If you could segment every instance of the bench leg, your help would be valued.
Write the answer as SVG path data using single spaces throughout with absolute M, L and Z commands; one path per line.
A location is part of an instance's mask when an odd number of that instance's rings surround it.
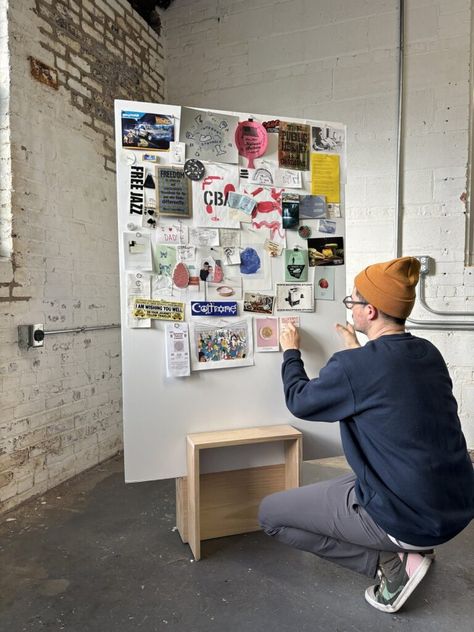
M 299 487 L 300 483 L 301 452 L 301 447 L 302 443 L 300 438 L 285 441 L 285 489 L 290 489 Z
M 190 547 L 197 562 L 201 556 L 200 543 L 200 476 L 199 453 L 199 449 L 196 449 L 194 445 L 189 442 L 187 444 L 187 466 L 188 515 L 188 522 L 187 520 L 188 531 L 187 535 Z

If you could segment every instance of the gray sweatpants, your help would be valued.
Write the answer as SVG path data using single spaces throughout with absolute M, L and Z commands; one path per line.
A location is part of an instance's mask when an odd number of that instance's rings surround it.
M 375 523 L 363 507 L 358 504 L 355 492 L 355 475 L 351 473 L 334 479 L 273 494 L 264 498 L 260 506 L 259 517 L 260 524 L 267 534 L 286 544 L 312 553 L 367 576 L 375 578 L 380 552 L 397 552 L 402 550 L 389 539 L 385 531 Z

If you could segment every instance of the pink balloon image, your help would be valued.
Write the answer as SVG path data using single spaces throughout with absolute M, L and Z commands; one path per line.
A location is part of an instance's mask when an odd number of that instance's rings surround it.
M 235 142 L 240 155 L 249 159 L 248 168 L 255 168 L 254 163 L 254 159 L 263 156 L 267 148 L 268 140 L 267 132 L 261 123 L 250 119 L 247 121 L 242 121 L 238 123 L 235 135 Z

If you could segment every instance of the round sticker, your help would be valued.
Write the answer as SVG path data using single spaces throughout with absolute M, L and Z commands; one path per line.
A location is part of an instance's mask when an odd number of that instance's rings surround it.
M 272 328 L 268 326 L 265 326 L 260 329 L 260 336 L 264 339 L 266 340 L 272 337 L 273 335 L 273 330 Z
M 203 178 L 205 173 L 205 169 L 204 165 L 201 161 L 194 159 L 188 159 L 184 164 L 184 172 L 185 176 L 192 180 L 197 181 Z
M 306 225 L 301 225 L 298 230 L 298 233 L 300 237 L 304 239 L 308 239 L 311 236 L 312 232 L 310 227 Z

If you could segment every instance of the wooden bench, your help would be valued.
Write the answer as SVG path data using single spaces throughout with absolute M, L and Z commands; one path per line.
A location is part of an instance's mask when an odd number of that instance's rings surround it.
M 176 479 L 176 494 L 177 528 L 184 543 L 188 541 L 196 561 L 201 558 L 201 541 L 203 540 L 259 530 L 257 515 L 260 502 L 267 494 L 299 486 L 302 444 L 302 433 L 289 425 L 276 425 L 221 431 L 194 433 L 187 436 L 187 468 L 188 476 Z M 216 448 L 274 442 L 284 442 L 285 463 L 281 464 L 205 474 L 200 474 L 200 455 L 202 451 Z

